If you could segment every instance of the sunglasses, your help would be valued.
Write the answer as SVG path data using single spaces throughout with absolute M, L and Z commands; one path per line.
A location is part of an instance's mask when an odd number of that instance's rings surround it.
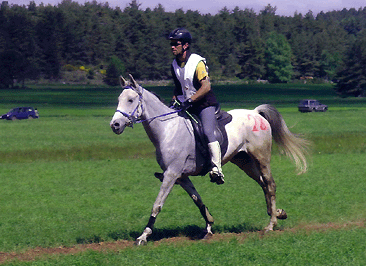
M 175 47 L 183 44 L 175 42 L 172 42 L 171 41 L 170 46 L 174 46 Z

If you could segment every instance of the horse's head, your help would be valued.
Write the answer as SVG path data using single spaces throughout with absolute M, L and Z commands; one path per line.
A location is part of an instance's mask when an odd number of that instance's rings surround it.
M 130 74 L 131 82 L 126 81 L 121 75 L 120 79 L 121 85 L 124 89 L 118 98 L 118 105 L 115 113 L 110 123 L 110 125 L 114 133 L 121 134 L 124 130 L 126 126 L 132 126 L 135 122 L 137 120 L 141 117 L 142 113 L 142 87 L 138 85 L 136 81 L 133 78 Z

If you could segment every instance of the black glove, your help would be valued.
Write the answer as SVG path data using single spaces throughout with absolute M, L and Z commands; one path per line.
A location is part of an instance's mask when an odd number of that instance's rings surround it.
M 181 103 L 180 107 L 182 111 L 184 111 L 191 107 L 192 106 L 192 102 L 193 102 L 191 98 L 188 99 L 182 103 Z

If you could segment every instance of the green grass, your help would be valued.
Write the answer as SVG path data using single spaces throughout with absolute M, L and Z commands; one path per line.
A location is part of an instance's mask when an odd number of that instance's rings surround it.
M 363 265 L 366 258 L 365 251 L 366 246 L 363 240 L 364 229 L 356 228 L 349 229 L 306 232 L 305 230 L 295 234 L 291 232 L 277 233 L 265 236 L 255 234 L 245 237 L 233 237 L 227 240 L 210 243 L 192 242 L 185 241 L 173 244 L 169 243 L 163 243 L 158 246 L 149 245 L 145 247 L 135 248 L 128 248 L 117 252 L 111 251 L 103 253 L 92 250 L 71 256 L 52 256 L 47 260 L 38 260 L 31 262 L 15 263 L 11 265 Z
M 119 239 L 134 239 L 145 225 L 149 217 L 151 207 L 161 183 L 153 177 L 153 172 L 159 170 L 153 159 L 140 159 L 138 160 L 108 160 L 65 162 L 39 162 L 10 164 L 2 165 L 1 186 L 3 191 L 0 197 L 1 204 L 1 232 L 2 237 L 1 250 L 8 251 L 40 246 L 44 247 L 114 240 Z M 355 157 L 344 158 L 341 154 L 332 155 L 315 155 L 309 173 L 302 176 L 295 176 L 293 167 L 288 160 L 276 155 L 273 159 L 273 172 L 278 186 L 277 193 L 278 207 L 283 208 L 288 212 L 290 218 L 280 223 L 281 228 L 292 227 L 304 223 L 326 223 L 330 221 L 340 223 L 350 220 L 355 221 L 366 219 L 365 213 L 359 211 L 365 205 L 364 188 L 358 181 L 366 167 L 355 161 Z M 262 230 L 268 221 L 263 194 L 259 186 L 231 164 L 224 167 L 227 178 L 225 186 L 216 186 L 210 183 L 207 177 L 193 177 L 192 179 L 215 218 L 216 224 L 214 228 L 215 232 L 241 232 Z M 203 228 L 204 222 L 192 201 L 181 188 L 175 187 L 157 221 L 155 241 L 161 237 L 168 237 L 194 233 L 194 226 Z M 366 160 L 366 155 L 358 157 L 360 161 Z M 334 178 L 334 173 L 343 178 Z M 350 174 L 352 168 L 356 169 Z
M 302 226 L 333 223 L 341 225 L 366 220 L 364 191 L 366 187 L 362 179 L 366 171 L 366 130 L 365 99 L 337 99 L 328 87 L 302 87 L 300 95 L 295 94 L 296 88 L 289 87 L 231 86 L 216 89 L 225 109 L 240 107 L 251 108 L 266 101 L 276 104 L 293 132 L 301 133 L 314 142 L 313 152 L 308 173 L 300 176 L 295 175 L 295 168 L 288 159 L 278 153 L 275 147 L 271 166 L 277 186 L 277 206 L 287 211 L 289 218 L 278 223 L 280 231 L 263 237 L 258 233 L 269 221 L 262 191 L 258 185 L 232 164 L 223 166 L 227 182 L 222 186 L 217 186 L 209 182 L 209 177 L 193 177 L 192 180 L 215 219 L 214 233 L 245 233 L 245 237 L 207 243 L 200 241 L 187 241 L 154 245 L 154 241 L 179 236 L 195 237 L 204 226 L 204 221 L 193 202 L 179 186 L 174 188 L 157 220 L 155 231 L 147 247 L 104 252 L 88 251 L 77 255 L 53 256 L 33 262 L 10 263 L 13 265 L 124 265 L 128 264 L 157 265 L 260 265 L 361 265 L 365 260 L 364 227 L 303 231 Z M 6 96 L 0 105 L 0 112 L 5 112 L 15 104 L 28 105 L 26 99 L 30 99 L 29 103 L 39 106 L 40 118 L 35 120 L 13 121 L 0 121 L 0 259 L 2 252 L 25 252 L 28 248 L 70 246 L 80 244 L 134 239 L 141 233 L 149 218 L 152 205 L 157 195 L 160 183 L 152 174 L 159 169 L 154 157 L 154 149 L 141 125 L 126 129 L 121 136 L 114 135 L 108 125 L 115 108 L 117 89 L 59 88 L 43 88 L 14 92 L 0 91 L 0 96 Z M 295 98 L 308 98 L 315 93 L 316 98 L 330 104 L 328 112 L 302 114 L 297 111 Z M 155 87 L 155 91 L 162 91 L 168 96 L 167 88 Z

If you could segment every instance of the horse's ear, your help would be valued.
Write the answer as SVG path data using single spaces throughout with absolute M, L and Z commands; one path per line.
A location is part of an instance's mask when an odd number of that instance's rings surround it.
M 121 75 L 120 77 L 120 83 L 121 87 L 129 86 L 128 85 L 128 81 L 126 81 Z
M 133 84 L 132 88 L 133 87 L 137 93 L 141 95 L 141 88 L 137 82 L 135 80 L 131 74 L 129 74 L 131 81 L 132 85 Z
M 136 82 L 131 74 L 129 74 L 129 76 L 133 85 L 133 87 L 137 88 L 139 86 L 137 82 Z

